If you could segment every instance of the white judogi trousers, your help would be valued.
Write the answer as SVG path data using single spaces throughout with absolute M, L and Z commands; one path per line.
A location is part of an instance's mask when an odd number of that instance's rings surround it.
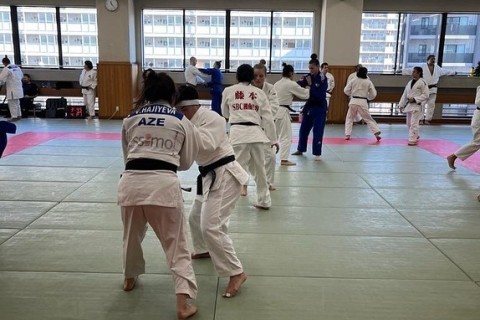
M 469 157 L 480 149 L 480 110 L 476 109 L 472 117 L 471 124 L 473 138 L 471 142 L 463 146 L 455 152 L 455 155 L 463 161 Z
M 408 141 L 411 142 L 417 142 L 419 134 L 419 122 L 424 114 L 419 110 L 413 110 L 415 111 L 406 112 L 406 121 L 407 127 L 409 131 L 409 136 Z
M 202 253 L 209 252 L 215 269 L 220 277 L 228 277 L 240 274 L 244 271 L 241 263 L 237 256 L 231 239 L 228 234 L 228 227 L 231 215 L 234 209 L 236 202 L 240 196 L 240 192 L 242 187 L 240 183 L 228 170 L 222 170 L 222 175 L 217 175 L 215 184 L 220 186 L 214 190 L 210 190 L 206 192 L 202 202 L 202 196 L 196 196 L 190 212 L 189 221 L 194 249 L 195 253 Z M 208 180 L 202 185 L 209 188 L 210 180 Z
M 425 104 L 425 120 L 430 121 L 432 120 L 435 108 L 436 102 L 437 93 L 430 93 L 427 101 Z
M 284 107 L 280 107 L 277 113 L 277 118 L 275 121 L 277 136 L 279 143 L 280 150 L 279 152 L 280 156 L 280 160 L 285 160 L 286 162 L 289 158 L 292 140 L 292 128 L 290 114 L 288 109 Z
M 125 278 L 132 278 L 145 273 L 145 263 L 141 244 L 145 236 L 148 222 L 160 241 L 166 256 L 168 266 L 172 272 L 176 294 L 187 294 L 190 298 L 195 299 L 197 294 L 197 288 L 195 276 L 192 265 L 190 253 L 187 248 L 187 236 L 185 226 L 185 218 L 183 214 L 183 207 L 180 202 L 180 207 L 174 208 L 155 206 L 151 205 L 139 206 L 121 206 L 122 220 L 124 225 L 123 248 L 123 266 Z
M 267 181 L 268 185 L 273 185 L 274 183 L 275 168 L 276 162 L 276 151 L 275 147 L 271 147 L 270 143 L 269 143 L 264 144 L 265 165 L 265 169 Z M 256 173 L 255 168 L 252 162 L 250 162 L 249 165 L 249 171 L 254 178 L 255 180 Z
M 88 112 L 89 116 L 94 117 L 95 115 L 95 92 L 94 90 L 90 90 L 93 91 L 93 94 L 83 94 L 84 103 Z
M 251 164 L 255 169 L 255 179 L 257 191 L 257 205 L 264 207 L 271 207 L 271 199 L 266 175 L 265 164 L 265 155 L 264 153 L 265 143 L 261 142 L 257 143 L 246 143 L 233 145 L 236 159 L 238 163 L 242 166 L 244 170 L 248 172 Z
M 11 118 L 19 118 L 22 116 L 20 104 L 20 99 L 8 99 L 8 105 L 11 116 Z
M 353 123 L 355 119 L 357 112 L 361 117 L 367 124 L 369 128 L 374 134 L 380 131 L 376 122 L 371 116 L 369 112 L 367 107 L 362 106 L 354 104 L 349 104 L 349 108 L 347 113 L 345 125 L 345 135 L 350 136 L 352 132 Z

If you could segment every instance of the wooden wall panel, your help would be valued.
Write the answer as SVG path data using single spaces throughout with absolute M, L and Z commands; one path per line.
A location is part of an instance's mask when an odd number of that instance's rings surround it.
M 133 102 L 137 94 L 137 85 L 138 65 L 126 62 L 106 62 L 102 61 L 97 64 L 97 77 L 98 81 L 97 90 L 97 94 L 99 101 L 99 118 L 108 118 L 121 119 L 127 116 L 130 112 L 132 108 Z M 116 106 L 119 106 L 119 111 L 112 117 L 115 112 Z
M 328 119 L 327 123 L 344 123 L 345 119 L 348 109 L 348 97 L 344 94 L 344 90 L 348 76 L 355 71 L 355 66 L 341 66 L 329 65 L 329 72 L 334 76 L 335 82 L 335 87 L 332 93 L 330 100 L 329 110 L 327 119 Z

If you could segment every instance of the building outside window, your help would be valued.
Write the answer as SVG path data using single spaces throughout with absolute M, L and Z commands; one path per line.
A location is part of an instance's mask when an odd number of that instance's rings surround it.
M 441 33 L 441 27 L 442 15 L 430 13 L 413 14 L 383 13 L 363 13 L 362 20 L 360 55 L 359 63 L 363 64 L 373 73 L 393 73 L 404 68 L 410 68 L 425 62 L 428 55 L 433 54 L 438 56 L 441 51 L 443 55 L 442 67 L 462 74 L 468 74 L 472 66 L 474 67 L 480 59 L 480 25 L 479 20 L 480 14 L 449 13 L 447 16 L 446 29 L 443 48 L 439 48 Z
M 10 7 L 6 6 L 0 6 L 0 24 L 1 28 L 0 33 L 0 52 L 2 52 L 2 56 L 7 55 L 13 64 L 15 63 L 14 56 L 14 52 L 12 34 L 12 27 L 10 13 Z

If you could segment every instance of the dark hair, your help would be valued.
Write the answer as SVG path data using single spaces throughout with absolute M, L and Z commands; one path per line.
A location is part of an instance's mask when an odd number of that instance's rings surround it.
M 252 68 L 257 69 L 263 69 L 266 75 L 267 73 L 267 69 L 265 65 L 266 64 L 259 63 L 257 64 Z
M 292 75 L 294 72 L 294 67 L 291 65 L 284 63 L 282 63 L 283 68 L 282 72 L 282 76 L 285 77 L 289 77 L 291 73 Z
M 321 68 L 325 67 L 323 66 L 328 66 L 328 63 L 325 62 L 321 64 Z
M 433 58 L 436 56 L 432 54 L 430 56 L 429 54 L 426 60 L 427 60 L 427 61 L 431 59 L 429 58 Z
M 143 81 L 144 80 L 145 80 L 150 72 L 156 72 L 151 68 L 147 68 L 149 69 L 144 70 L 142 74 Z
M 28 78 L 31 79 L 31 78 L 30 74 L 26 73 L 24 73 L 23 76 Z
M 418 66 L 414 67 L 413 70 L 416 70 L 418 72 L 419 72 L 421 78 L 423 78 L 423 68 Z
M 5 64 L 10 64 L 11 63 L 9 58 L 6 56 L 2 59 L 2 63 Z
M 357 77 L 364 79 L 367 79 L 368 69 L 364 67 L 361 67 L 357 72 Z
M 246 82 L 251 83 L 254 78 L 254 71 L 253 67 L 248 64 L 242 64 L 237 68 L 236 77 L 238 82 Z
M 192 86 L 187 85 L 183 85 L 178 88 L 178 92 L 177 96 L 176 103 L 178 103 L 185 100 L 198 100 L 199 96 L 197 90 Z
M 135 108 L 141 107 L 149 102 L 154 102 L 160 100 L 165 100 L 172 105 L 174 101 L 176 93 L 176 87 L 174 81 L 165 73 L 148 72 L 146 76 L 141 93 L 136 102 L 135 103 Z
M 90 70 L 93 69 L 93 65 L 91 61 L 87 60 L 84 62 L 84 66 L 85 64 Z
M 319 66 L 318 55 L 314 53 L 312 53 L 310 57 L 312 59 L 309 62 L 309 64 L 313 64 L 317 66 Z
M 266 60 L 264 59 L 260 59 L 259 64 L 261 64 L 266 65 Z

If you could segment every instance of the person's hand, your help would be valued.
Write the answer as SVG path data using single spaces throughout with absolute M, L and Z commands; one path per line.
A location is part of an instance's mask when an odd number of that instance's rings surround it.
M 312 83 L 312 79 L 311 75 L 307 75 L 305 78 L 306 82 L 307 82 L 307 86 L 308 86 L 310 87 Z
M 403 113 L 404 109 L 404 107 L 399 107 L 400 113 Z

